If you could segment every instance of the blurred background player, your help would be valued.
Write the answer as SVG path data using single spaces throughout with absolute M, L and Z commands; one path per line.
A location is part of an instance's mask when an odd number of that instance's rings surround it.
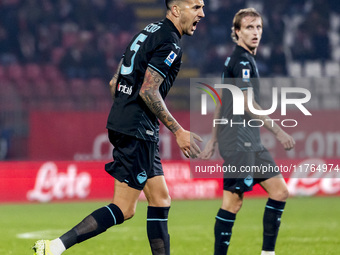
M 222 79 L 222 84 L 232 84 L 243 90 L 245 111 L 245 115 L 233 115 L 233 100 L 231 92 L 227 89 L 223 89 L 221 93 L 223 107 L 218 105 L 215 111 L 214 118 L 218 119 L 225 118 L 235 123 L 247 123 L 251 119 L 257 119 L 263 121 L 265 127 L 272 132 L 286 150 L 292 149 L 295 144 L 295 140 L 266 115 L 255 115 L 248 108 L 248 88 L 253 89 L 252 100 L 254 108 L 260 110 L 259 101 L 259 75 L 255 60 L 255 55 L 261 39 L 263 22 L 262 18 L 258 12 L 252 8 L 238 10 L 233 20 L 232 37 L 237 44 L 231 56 L 226 60 Z M 224 177 L 224 188 L 222 205 L 216 217 L 215 230 L 215 255 L 223 255 L 227 254 L 235 218 L 242 205 L 244 192 L 251 191 L 255 184 L 260 184 L 269 196 L 265 209 L 263 220 L 263 238 L 262 255 L 275 255 L 274 251 L 282 214 L 288 195 L 287 186 L 281 174 L 276 172 L 260 175 L 253 173 L 247 173 L 243 174 L 239 171 L 237 176 L 233 176 L 227 173 Z M 235 124 L 231 126 L 227 125 L 213 129 L 212 137 L 200 155 L 202 159 L 208 159 L 213 155 L 215 146 L 218 142 L 220 155 L 224 158 L 224 165 L 234 166 L 239 170 L 243 166 L 277 166 L 269 153 L 261 143 L 259 127 Z
M 147 224 L 147 232 L 152 253 L 157 255 L 170 254 L 170 244 L 167 223 L 170 206 L 170 198 L 164 177 L 159 154 L 158 142 L 159 127 L 158 118 L 174 134 L 179 147 L 186 157 L 195 157 L 201 152 L 194 140 L 201 140 L 200 137 L 182 128 L 169 112 L 165 104 L 164 99 L 169 91 L 180 69 L 182 53 L 180 41 L 182 35 L 193 35 L 196 29 L 197 24 L 204 16 L 204 0 L 166 0 L 167 13 L 164 20 L 150 24 L 133 38 L 127 48 L 116 73 L 110 82 L 111 93 L 114 101 L 107 123 L 110 142 L 114 145 L 113 155 L 114 161 L 105 165 L 105 170 L 115 178 L 114 197 L 110 204 L 95 211 L 85 218 L 77 225 L 59 238 L 51 241 L 45 240 L 38 240 L 33 247 L 36 255 L 59 255 L 72 246 L 104 232 L 109 228 L 133 217 L 139 196 L 143 190 L 148 201 Z

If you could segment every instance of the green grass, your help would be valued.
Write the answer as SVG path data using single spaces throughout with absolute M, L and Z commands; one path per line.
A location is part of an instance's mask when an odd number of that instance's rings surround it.
M 287 204 L 283 217 L 276 250 L 276 255 L 340 255 L 340 197 L 319 197 L 317 198 L 291 198 Z M 94 210 L 106 204 L 105 202 L 85 203 L 6 205 L 0 205 L 0 254 L 13 254 L 17 255 L 26 254 L 34 254 L 29 250 L 35 240 L 42 238 L 50 239 L 57 237 L 67 231 Z M 213 254 L 213 232 L 214 218 L 221 203 L 219 200 L 200 201 L 173 201 L 169 219 L 169 230 L 171 237 L 171 253 L 177 255 L 204 254 Z M 146 210 L 148 205 L 144 202 L 140 202 L 135 217 L 121 225 L 113 227 L 101 235 L 73 247 L 63 254 L 84 255 L 100 254 L 105 255 L 150 254 L 146 232 Z M 238 215 L 234 228 L 228 255 L 236 255 L 240 254 L 249 255 L 259 255 L 262 241 L 262 217 L 266 199 L 246 199 L 242 209 Z

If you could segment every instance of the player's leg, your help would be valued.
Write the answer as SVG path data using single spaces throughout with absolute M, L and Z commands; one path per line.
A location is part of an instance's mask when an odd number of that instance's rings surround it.
M 96 210 L 86 217 L 78 224 L 69 231 L 62 235 L 61 237 L 51 241 L 50 244 L 51 255 L 60 255 L 64 251 L 75 245 L 104 232 L 109 228 L 115 225 L 121 224 L 125 220 L 130 219 L 134 215 L 138 198 L 141 191 L 130 187 L 126 184 L 115 180 L 114 195 L 112 202 L 108 205 Z
M 281 216 L 284 210 L 285 204 L 288 197 L 288 191 L 287 186 L 281 174 L 276 172 L 265 173 L 262 180 L 259 180 L 259 183 L 268 194 L 269 197 L 265 209 L 263 219 L 263 236 L 262 255 L 275 255 L 275 247 L 281 221 Z M 273 166 L 273 170 L 276 165 L 273 159 L 268 151 L 265 150 L 258 153 L 256 157 L 256 165 L 264 165 Z
M 223 198 L 222 205 L 217 214 L 214 228 L 215 240 L 214 255 L 223 255 L 227 254 L 229 246 L 232 233 L 232 228 L 234 224 L 236 217 L 237 212 L 240 210 L 243 202 L 243 193 L 236 192 L 232 192 L 225 189 L 223 193 Z
M 148 201 L 147 224 L 147 233 L 151 249 L 153 255 L 166 255 L 170 254 L 170 237 L 168 231 L 168 215 L 170 207 L 171 201 L 165 179 L 163 175 L 158 175 L 160 176 L 155 176 L 147 180 L 146 184 L 143 190 Z
M 216 217 L 215 228 L 215 255 L 223 255 L 227 254 L 232 233 L 232 228 L 238 212 L 241 208 L 243 201 L 243 193 L 252 190 L 253 184 L 253 177 L 248 173 L 245 174 L 240 171 L 242 166 L 252 165 L 255 161 L 255 154 L 252 152 L 226 151 L 219 150 L 225 162 L 224 164 L 233 166 L 238 171 L 225 174 L 223 182 L 223 190 L 224 188 L 222 205 Z
M 274 251 L 281 221 L 281 216 L 284 210 L 285 204 L 288 197 L 288 190 L 285 182 L 281 175 L 274 177 L 270 178 L 260 183 L 260 184 L 268 194 L 269 197 L 265 209 L 263 219 L 263 238 L 262 255 L 274 255 L 275 253 Z
M 109 130 L 109 137 L 111 142 L 115 147 L 113 151 L 113 155 L 114 161 L 105 165 L 105 170 L 115 178 L 114 197 L 110 204 L 95 211 L 86 217 L 77 225 L 59 238 L 55 239 L 48 243 L 42 240 L 34 248 L 36 255 L 59 255 L 64 251 L 77 243 L 79 243 L 106 231 L 110 227 L 114 225 L 120 224 L 125 220 L 131 218 L 134 214 L 139 195 L 145 184 L 146 177 L 137 183 L 137 178 L 141 173 L 138 160 L 145 149 L 144 143 L 132 137 L 115 132 Z M 50 253 L 45 252 L 50 249 Z

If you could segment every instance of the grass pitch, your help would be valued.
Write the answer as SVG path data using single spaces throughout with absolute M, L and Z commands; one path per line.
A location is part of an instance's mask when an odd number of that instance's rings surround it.
M 340 197 L 318 197 L 316 198 L 291 198 L 287 204 L 285 211 L 282 217 L 282 222 L 276 250 L 276 255 L 340 255 Z M 9 255 L 34 254 L 30 249 L 36 239 L 52 239 L 61 235 L 72 227 L 94 210 L 106 204 L 106 202 L 89 202 L 87 203 L 68 203 L 9 205 L 0 205 L 0 254 Z M 173 201 L 169 217 L 169 230 L 171 238 L 171 253 L 177 255 L 187 255 L 194 254 L 200 255 L 213 254 L 213 234 L 214 218 L 221 204 L 220 200 L 202 200 L 200 201 Z M 121 225 L 113 227 L 101 235 L 73 247 L 63 254 L 84 255 L 120 255 L 137 254 L 141 255 L 150 254 L 146 232 L 146 216 L 147 206 L 146 202 L 140 202 L 135 217 Z M 243 207 L 238 215 L 234 228 L 228 255 L 260 255 L 262 240 L 262 218 L 266 199 L 245 199 Z

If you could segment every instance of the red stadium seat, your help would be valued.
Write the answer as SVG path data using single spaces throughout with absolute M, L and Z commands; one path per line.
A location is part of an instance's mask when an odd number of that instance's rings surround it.
M 102 79 L 97 78 L 93 78 L 89 80 L 88 85 L 88 91 L 91 97 L 92 97 L 96 100 L 101 100 L 99 99 L 104 98 L 110 95 L 109 85 L 105 83 Z
M 13 88 L 10 83 L 7 84 L 2 86 L 1 82 L 0 84 L 0 111 L 3 112 L 10 112 L 18 108 L 18 104 L 16 101 L 15 92 L 13 89 Z
M 109 112 L 111 108 L 112 104 L 113 101 L 110 99 L 104 99 L 102 100 L 98 100 L 93 103 L 95 103 L 95 107 L 94 110 L 110 113 Z
M 81 79 L 76 78 L 78 79 L 72 79 L 69 81 L 69 85 L 72 96 L 73 96 L 74 102 L 76 105 L 77 110 L 93 110 L 93 101 L 91 97 L 89 96 L 87 82 Z
M 58 65 L 63 57 L 65 53 L 65 49 L 61 47 L 57 47 L 53 49 L 51 54 L 51 58 L 52 62 L 54 65 Z
M 327 61 L 325 64 L 325 73 L 326 77 L 335 77 L 339 76 L 340 70 L 340 64 L 334 61 Z
M 7 80 L 7 73 L 4 66 L 0 65 L 0 81 L 3 80 Z
M 10 82 L 7 75 L 7 71 L 6 71 L 5 67 L 4 67 L 0 65 L 0 87 L 10 86 L 9 85 Z
M 70 92 L 68 88 L 68 86 L 65 80 L 64 80 L 60 78 L 54 80 L 50 82 L 51 87 L 51 91 L 52 95 L 55 99 L 62 99 L 69 98 L 70 96 Z
M 24 68 L 24 74 L 27 79 L 31 81 L 35 81 L 36 80 L 41 79 L 42 75 L 42 71 L 40 66 L 39 65 L 34 63 L 29 63 L 31 64 L 27 64 Z
M 59 70 L 55 65 L 45 65 L 42 67 L 43 71 L 43 75 L 48 81 L 52 81 L 52 82 L 59 79 L 62 79 L 63 77 L 62 73 Z
M 304 72 L 306 77 L 322 77 L 322 66 L 320 61 L 306 61 L 304 67 Z
M 23 97 L 23 98 L 28 100 L 29 99 L 34 95 L 32 86 L 31 85 L 24 77 L 19 77 L 14 83 L 16 89 L 19 95 Z
M 49 87 L 49 83 L 41 77 L 39 78 L 37 78 L 31 83 L 35 93 L 39 99 L 47 99 L 51 98 L 51 93 Z
M 22 80 L 24 77 L 24 71 L 22 67 L 18 64 L 12 64 L 8 66 L 7 70 L 8 78 L 13 81 L 15 81 Z
M 289 75 L 290 76 L 296 78 L 302 77 L 302 67 L 301 63 L 297 62 L 291 62 L 288 67 Z
M 62 100 L 58 102 L 57 106 L 57 110 L 62 111 L 72 111 L 76 110 L 76 105 L 74 101 L 70 99 L 65 99 L 67 100 Z
M 57 102 L 56 102 L 52 100 L 40 100 L 39 103 L 39 107 L 40 109 L 38 110 L 47 111 L 54 111 L 58 110 L 58 106 Z
M 76 78 L 77 79 L 71 79 L 69 83 L 70 89 L 71 92 L 73 96 L 77 98 L 81 98 L 87 94 L 87 90 L 86 83 L 84 80 Z

